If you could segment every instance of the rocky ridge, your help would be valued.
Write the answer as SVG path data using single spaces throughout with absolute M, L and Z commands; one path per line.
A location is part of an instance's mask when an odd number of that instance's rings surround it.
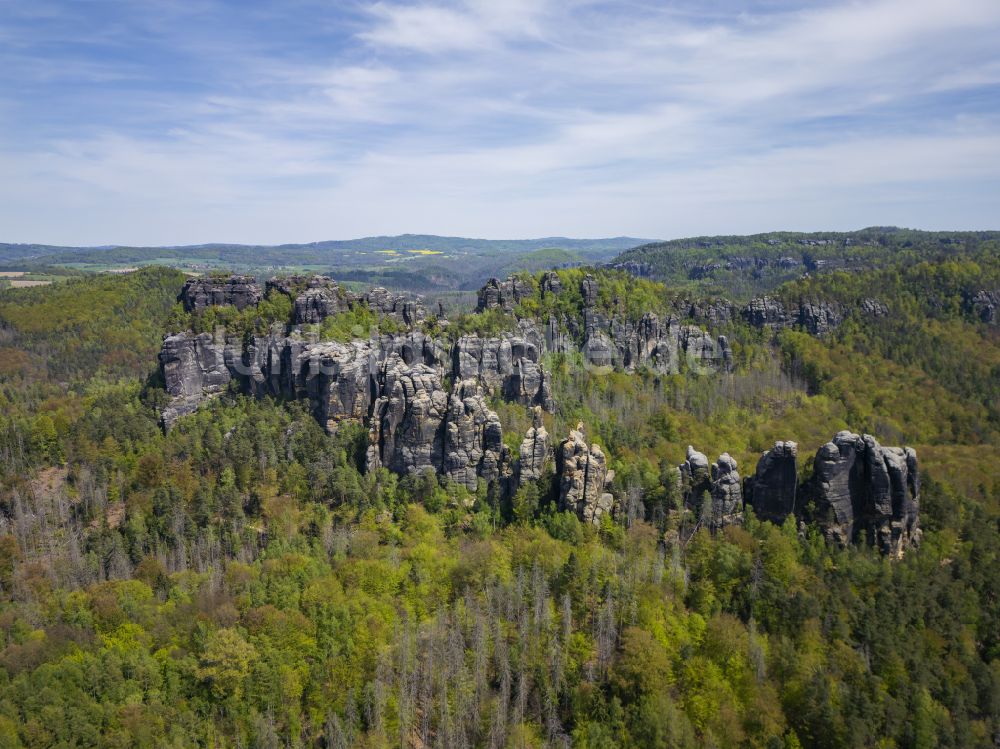
M 585 363 L 629 370 L 641 367 L 674 372 L 684 356 L 688 363 L 725 371 L 733 358 L 726 339 L 674 318 L 647 313 L 636 321 L 598 308 L 599 282 L 590 275 L 581 281 L 582 315 L 579 319 L 518 320 L 516 329 L 491 336 L 466 334 L 448 343 L 415 328 L 427 315 L 419 301 L 377 289 L 356 296 L 323 277 L 272 280 L 264 293 L 244 276 L 224 281 L 188 281 L 179 298 L 196 313 L 214 303 L 246 304 L 277 292 L 293 297 L 293 320 L 284 333 L 241 337 L 183 332 L 165 336 L 159 360 L 170 401 L 162 416 L 167 426 L 205 400 L 232 388 L 260 397 L 270 395 L 306 400 L 319 422 L 331 433 L 348 421 L 368 428 L 367 466 L 409 475 L 430 470 L 474 491 L 480 480 L 497 485 L 506 496 L 543 477 L 553 456 L 559 507 L 592 524 L 618 511 L 607 457 L 598 445 L 586 442 L 581 424 L 553 451 L 541 414 L 554 410 L 550 379 L 541 363 L 542 353 L 568 351 L 581 340 Z M 744 507 L 751 507 L 759 518 L 781 523 L 790 515 L 817 523 L 831 543 L 852 543 L 864 538 L 894 556 L 919 540 L 919 474 L 913 449 L 881 446 L 872 436 L 841 432 L 818 450 L 812 477 L 799 481 L 796 442 L 780 441 L 762 455 L 752 476 L 742 480 L 735 460 L 725 452 L 714 463 L 691 446 L 677 471 L 683 502 L 712 530 L 743 522 Z M 410 329 L 406 333 L 370 336 L 345 342 L 318 340 L 309 327 L 362 303 Z M 791 313 L 773 299 L 763 298 L 743 311 L 763 326 L 802 325 L 822 335 L 844 313 L 832 307 L 802 304 Z M 503 443 L 501 422 L 489 405 L 489 394 L 534 408 L 533 422 L 515 456 Z M 528 291 L 514 279 L 487 284 L 480 296 L 481 308 L 511 310 Z M 540 281 L 542 295 L 563 293 L 559 276 L 547 273 Z M 724 302 L 702 307 L 705 317 L 728 320 Z M 877 300 L 865 300 L 870 315 L 884 313 Z

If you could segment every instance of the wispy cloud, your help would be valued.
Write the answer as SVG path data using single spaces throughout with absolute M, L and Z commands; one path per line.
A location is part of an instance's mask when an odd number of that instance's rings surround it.
M 667 5 L 589 0 L 535 0 L 332 4 L 311 0 L 247 7 L 224 0 L 180 4 L 159 0 L 125 5 L 107 0 L 86 5 L 40 0 L 34 15 L 0 12 L 0 41 L 17 35 L 20 43 L 0 48 L 0 171 L 9 176 L 0 187 L 0 241 L 116 242 L 287 241 L 401 231 L 507 236 L 627 233 L 650 236 L 891 223 L 940 227 L 990 224 L 1000 206 L 1000 6 L 993 0 L 874 0 L 867 2 L 695 2 Z

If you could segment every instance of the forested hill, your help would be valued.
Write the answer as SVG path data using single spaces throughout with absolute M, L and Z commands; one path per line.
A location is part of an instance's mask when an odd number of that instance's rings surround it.
M 262 285 L 253 278 L 203 278 L 185 285 L 185 275 L 162 267 L 0 292 L 0 747 L 560 747 L 993 747 L 1000 735 L 1000 273 L 996 240 L 986 239 L 915 258 L 886 252 L 868 267 L 797 274 L 763 296 L 722 299 L 700 280 L 667 285 L 608 269 L 566 269 L 487 284 L 477 311 L 443 320 L 411 299 L 380 291 L 355 292 L 309 276 Z M 474 474 L 456 482 L 432 471 L 404 475 L 369 463 L 371 431 L 349 418 L 328 431 L 313 411 L 317 381 L 294 390 L 295 371 L 271 372 L 271 353 L 319 339 L 330 357 L 410 335 L 388 358 L 407 377 L 385 384 L 400 402 L 435 378 L 430 341 L 447 341 L 471 370 L 486 371 L 474 338 L 507 356 L 531 319 L 560 328 L 567 343 L 536 362 L 549 374 L 550 413 L 452 381 L 455 441 L 494 424 L 472 418 L 491 409 L 504 429 L 499 451 L 534 456 L 543 431 L 558 441 L 584 423 L 560 461 L 601 471 L 615 508 L 596 520 L 562 508 L 553 458 L 507 494 Z M 749 503 L 742 524 L 715 524 L 692 499 L 676 466 L 697 462 L 688 444 L 747 476 L 778 439 L 799 441 L 798 479 L 813 475 L 816 450 L 844 428 L 917 449 L 922 540 L 895 560 L 866 542 L 836 544 L 809 515 L 789 515 L 783 524 L 757 518 Z M 165 432 L 159 420 L 171 396 L 156 358 L 166 333 L 201 342 L 183 370 L 214 376 L 230 366 L 246 379 L 201 381 L 212 392 Z M 614 359 L 619 341 L 647 343 L 652 329 L 705 347 L 725 336 L 730 354 L 709 372 L 687 366 L 666 370 L 652 354 L 627 370 Z M 603 350 L 569 346 L 590 337 L 604 342 L 615 367 L 588 366 Z M 387 409 L 373 446 L 387 455 L 396 413 Z M 347 389 L 320 414 L 354 406 Z M 419 401 L 425 415 L 443 407 L 434 397 Z M 524 391 L 528 368 L 518 370 L 516 394 Z M 422 438 L 417 428 L 394 443 Z
M 931 232 L 890 227 L 873 227 L 853 232 L 772 232 L 758 235 L 696 237 L 653 243 L 627 250 L 609 264 L 615 267 L 628 268 L 633 272 L 675 285 L 684 285 L 704 293 L 721 293 L 743 299 L 773 288 L 804 273 L 816 274 L 836 269 L 862 271 L 926 260 L 943 260 L 958 254 L 975 251 L 983 244 L 995 246 L 1000 239 L 1000 231 L 969 231 Z

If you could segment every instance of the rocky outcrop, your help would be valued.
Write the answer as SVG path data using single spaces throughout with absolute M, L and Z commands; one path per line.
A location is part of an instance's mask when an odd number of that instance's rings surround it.
M 603 516 L 612 512 L 614 501 L 613 496 L 606 490 L 613 478 L 614 472 L 607 469 L 606 457 L 598 444 L 588 445 L 582 432 L 583 424 L 578 424 L 577 429 L 570 432 L 569 437 L 562 442 L 557 453 L 557 471 L 559 478 L 559 509 L 573 511 L 584 522 L 597 524 Z
M 210 306 L 232 305 L 241 310 L 247 307 L 257 305 L 263 297 L 259 286 L 253 276 L 233 276 L 226 278 L 191 278 L 186 281 L 179 296 L 186 312 L 200 311 Z
M 743 310 L 743 317 L 750 325 L 760 328 L 782 328 L 789 326 L 789 316 L 783 303 L 778 300 L 767 296 L 752 299 Z
M 562 290 L 562 283 L 557 273 L 553 271 L 547 271 L 542 276 L 540 283 L 540 291 L 542 298 L 559 294 Z
M 363 294 L 359 299 L 380 316 L 393 318 L 405 326 L 412 327 L 423 321 L 426 317 L 426 310 L 420 297 L 414 298 L 392 293 L 381 287 L 376 287 Z
M 502 432 L 499 418 L 487 406 L 481 390 L 475 381 L 459 382 L 449 394 L 443 387 L 439 370 L 420 362 L 408 365 L 398 353 L 393 353 L 379 366 L 376 382 L 378 396 L 373 403 L 370 421 L 367 465 L 370 470 L 382 466 L 402 475 L 421 473 L 429 469 L 475 491 L 479 476 L 488 481 L 496 479 L 499 473 Z
M 680 478 L 680 489 L 685 505 L 700 512 L 702 499 L 711 492 L 711 469 L 707 456 L 688 445 L 685 461 L 678 466 Z
M 536 406 L 533 412 L 533 425 L 528 430 L 520 446 L 518 469 L 518 487 L 523 486 L 529 482 L 538 480 L 543 476 L 546 465 L 551 455 L 551 447 L 549 435 L 543 424 L 541 408 Z
M 539 363 L 539 347 L 529 336 L 538 337 L 535 329 L 525 326 L 526 335 L 506 333 L 494 338 L 483 338 L 473 335 L 460 337 L 454 346 L 452 370 L 457 379 L 475 378 L 486 387 L 502 396 L 507 400 L 528 405 L 539 405 L 550 411 L 554 408 L 549 379 Z
M 742 523 L 744 506 L 743 490 L 736 460 L 727 453 L 723 453 L 716 462 L 710 465 L 707 456 L 688 445 L 685 461 L 678 466 L 679 487 L 685 506 L 692 511 L 713 530 L 729 525 Z
M 164 339 L 159 357 L 160 364 L 167 392 L 173 399 L 162 415 L 165 425 L 170 426 L 179 417 L 193 412 L 204 399 L 221 392 L 227 388 L 232 378 L 225 359 L 225 346 L 215 342 L 211 334 L 205 333 L 198 335 L 185 334 L 168 336 Z
M 801 302 L 798 307 L 797 315 L 794 323 L 812 335 L 821 336 L 826 334 L 841 324 L 844 318 L 844 309 L 838 304 L 827 302 Z
M 599 286 L 598 282 L 591 274 L 587 274 L 581 282 L 580 289 L 583 300 L 583 304 L 585 308 L 596 307 L 599 294 Z
M 307 280 L 305 289 L 294 298 L 294 324 L 315 324 L 320 323 L 328 317 L 350 310 L 350 297 L 334 280 L 319 276 Z
M 713 526 L 717 528 L 735 524 L 742 524 L 744 504 L 742 485 L 736 460 L 727 453 L 723 453 L 711 467 L 711 483 L 712 521 Z
M 885 553 L 899 555 L 909 545 L 919 542 L 919 475 L 916 453 L 910 448 L 882 447 L 873 436 L 842 431 L 818 451 L 814 464 L 815 475 L 806 490 L 808 498 L 815 504 L 815 519 L 830 540 L 845 544 L 855 541 L 862 533 Z
M 781 301 L 767 296 L 752 299 L 742 312 L 743 318 L 753 327 L 779 329 L 798 326 L 813 335 L 824 335 L 842 323 L 845 314 L 843 307 L 836 303 L 824 301 L 813 302 L 801 301 L 789 309 Z
M 798 448 L 797 443 L 790 441 L 777 441 L 772 449 L 764 452 L 757 464 L 755 474 L 747 479 L 746 494 L 747 503 L 751 505 L 757 517 L 779 524 L 783 523 L 786 517 L 795 511 L 798 488 L 797 455 Z
M 970 296 L 966 305 L 971 314 L 979 320 L 984 323 L 996 325 L 1000 323 L 1000 290 L 981 290 Z
M 862 314 L 871 317 L 881 317 L 888 316 L 889 312 L 888 306 L 876 298 L 864 298 L 861 303 L 861 310 Z
M 516 304 L 523 298 L 531 295 L 531 287 L 523 280 L 516 276 L 510 276 L 504 282 L 492 277 L 481 289 L 478 294 L 477 313 L 493 309 L 500 309 L 505 312 L 511 312 Z

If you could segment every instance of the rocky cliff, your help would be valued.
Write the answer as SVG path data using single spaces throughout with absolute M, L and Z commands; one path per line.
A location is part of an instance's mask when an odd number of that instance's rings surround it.
M 262 296 L 256 283 L 245 277 L 188 281 L 179 298 L 195 316 L 212 304 L 248 307 L 275 293 L 292 298 L 292 318 L 283 330 L 264 335 L 233 335 L 183 332 L 165 336 L 159 358 L 170 402 L 161 415 L 167 427 L 206 400 L 232 388 L 259 397 L 270 395 L 306 401 L 319 422 L 331 433 L 348 421 L 368 428 L 367 466 L 409 475 L 430 470 L 474 491 L 481 480 L 495 485 L 505 497 L 545 476 L 554 451 L 558 505 L 587 523 L 597 523 L 618 508 L 611 490 L 614 476 L 602 448 L 585 440 L 582 423 L 553 451 L 541 414 L 555 410 L 550 377 L 542 365 L 542 354 L 580 352 L 586 364 L 630 371 L 642 367 L 669 373 L 695 368 L 710 372 L 727 371 L 733 363 L 728 340 L 680 320 L 696 316 L 693 302 L 684 315 L 643 314 L 637 319 L 606 310 L 622 308 L 617 302 L 602 307 L 599 280 L 586 275 L 579 287 L 580 316 L 551 315 L 543 325 L 529 319 L 516 320 L 516 328 L 493 335 L 462 334 L 450 340 L 424 333 L 418 326 L 427 316 L 419 300 L 376 289 L 356 296 L 325 277 L 272 279 Z M 711 531 L 743 522 L 745 505 L 760 518 L 781 524 L 790 514 L 817 524 L 832 543 L 852 543 L 864 538 L 893 556 L 919 541 L 919 475 L 913 449 L 881 446 L 873 437 L 844 431 L 818 450 L 812 475 L 800 482 L 795 441 L 778 442 L 760 457 L 753 475 L 742 481 L 735 458 L 724 452 L 714 463 L 691 446 L 677 472 L 683 502 Z M 761 298 L 742 311 L 745 320 L 761 327 L 796 325 L 821 335 L 843 318 L 843 310 L 827 304 L 801 304 L 790 310 L 771 298 Z M 330 316 L 352 311 L 361 304 L 407 328 L 407 332 L 341 341 L 319 340 L 315 326 Z M 533 421 L 516 454 L 503 444 L 501 421 L 489 405 L 490 395 L 534 409 Z M 513 278 L 489 283 L 480 294 L 479 308 L 511 311 L 532 289 Z M 732 319 L 733 310 L 719 300 L 698 306 L 697 314 L 719 322 Z M 542 297 L 566 293 L 558 275 L 545 274 L 538 285 Z M 863 302 L 865 314 L 885 315 L 885 306 L 870 298 Z M 977 314 L 986 322 L 991 296 L 974 299 Z
M 241 310 L 259 303 L 263 297 L 260 286 L 252 276 L 234 276 L 226 278 L 192 278 L 185 283 L 179 298 L 187 312 L 199 311 L 211 306 L 231 305 Z

